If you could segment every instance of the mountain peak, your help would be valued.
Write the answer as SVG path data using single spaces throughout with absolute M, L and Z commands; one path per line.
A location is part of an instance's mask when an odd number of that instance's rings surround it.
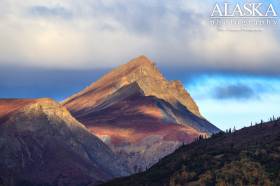
M 114 69 L 109 73 L 105 76 L 107 77 L 111 77 L 110 76 L 118 78 L 132 77 L 133 81 L 141 79 L 144 77 L 146 77 L 164 79 L 163 75 L 160 72 L 153 61 L 152 61 L 147 57 L 143 55 L 141 55 L 131 60 L 127 63 L 120 66 Z M 117 80 L 119 79 L 115 79 L 113 80 Z
M 72 112 L 79 111 L 81 107 L 93 107 L 97 106 L 101 104 L 102 100 L 117 91 L 121 88 L 128 85 L 136 82 L 143 91 L 145 96 L 154 96 L 158 98 L 166 101 L 175 106 L 176 106 L 179 101 L 184 106 L 191 112 L 200 117 L 202 117 L 196 104 L 184 87 L 179 81 L 170 81 L 166 80 L 154 63 L 147 57 L 142 55 L 131 60 L 127 63 L 120 66 L 114 69 L 110 72 L 106 74 L 98 80 L 80 92 L 72 96 L 62 103 L 65 104 L 72 109 Z
M 88 87 L 77 94 L 71 97 L 63 103 L 73 115 L 77 119 L 87 127 L 96 135 L 112 148 L 119 156 L 127 160 L 128 166 L 133 173 L 141 171 L 150 166 L 165 155 L 173 151 L 180 143 L 188 143 L 200 135 L 206 135 L 218 132 L 218 129 L 202 117 L 196 104 L 184 87 L 180 81 L 167 81 L 153 62 L 143 55 L 133 59 L 127 63 L 116 68 L 106 74 Z
M 147 56 L 143 55 L 139 56 L 131 60 L 126 64 L 124 64 L 124 66 L 127 65 L 132 65 L 143 66 L 147 65 L 154 66 L 154 64 Z

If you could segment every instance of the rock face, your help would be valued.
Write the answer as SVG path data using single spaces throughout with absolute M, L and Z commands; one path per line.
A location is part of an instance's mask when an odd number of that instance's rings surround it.
M 72 110 L 76 112 L 84 109 L 84 107 L 94 107 L 100 104 L 106 97 L 122 87 L 128 85 L 132 83 L 137 82 L 139 86 L 142 90 L 146 96 L 154 96 L 167 101 L 171 103 L 175 104 L 179 102 L 187 108 L 197 116 L 201 117 L 199 110 L 196 104 L 187 92 L 179 81 L 167 81 L 156 67 L 148 58 L 144 56 L 139 57 L 134 59 L 128 63 L 121 66 L 113 70 L 109 73 L 104 76 L 99 80 L 79 93 L 71 97 L 65 101 L 67 106 L 71 107 Z M 78 100 L 79 104 L 75 104 Z
M 75 186 L 80 185 L 86 185 L 90 183 L 96 184 L 116 177 L 127 175 L 127 168 L 123 167 L 120 160 L 115 155 L 103 142 L 92 134 L 81 124 L 75 119 L 71 115 L 66 109 L 58 103 L 50 99 L 23 99 L 1 99 L 0 102 L 0 162 L 0 184 L 9 186 L 20 185 L 71 185 Z
M 137 172 L 142 171 L 151 166 L 164 156 L 172 152 L 182 143 L 188 143 L 192 141 L 200 135 L 208 135 L 219 131 L 220 130 L 203 118 L 195 102 L 179 81 L 167 81 L 152 62 L 143 55 L 134 59 L 128 63 L 113 70 L 91 85 L 80 92 L 67 99 L 63 103 L 76 118 L 87 127 L 93 133 L 100 138 L 111 147 L 111 149 L 128 162 L 131 172 Z

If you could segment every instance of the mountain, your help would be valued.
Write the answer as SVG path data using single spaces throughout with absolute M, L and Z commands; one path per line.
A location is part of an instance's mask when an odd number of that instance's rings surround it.
M 207 121 L 200 113 L 197 105 L 179 81 L 167 81 L 156 67 L 154 63 L 144 56 L 140 56 L 123 65 L 117 67 L 83 90 L 67 99 L 63 103 L 75 118 L 85 125 L 90 131 L 101 139 L 110 146 L 113 151 L 126 161 L 132 173 L 142 171 L 154 164 L 161 158 L 172 152 L 183 143 L 190 143 L 200 135 L 207 136 L 220 131 L 219 129 Z
M 273 186 L 280 185 L 280 119 L 266 123 L 262 123 L 255 126 L 244 128 L 236 132 L 220 133 L 214 135 L 208 139 L 200 139 L 188 145 L 183 146 L 170 155 L 162 159 L 161 161 L 145 172 L 133 175 L 129 177 L 117 179 L 102 185 L 103 186 L 180 186 L 191 186 L 204 185 L 208 186 L 237 185 Z
M 116 177 L 128 175 L 127 168 L 123 167 L 121 162 L 110 149 L 109 147 L 91 133 L 81 124 L 75 119 L 71 115 L 63 106 L 53 100 L 44 98 L 46 99 L 0 99 L 0 185 L 10 186 L 35 185 L 53 186 L 58 185 L 76 186 L 81 185 L 86 185 L 90 183 L 97 184 Z

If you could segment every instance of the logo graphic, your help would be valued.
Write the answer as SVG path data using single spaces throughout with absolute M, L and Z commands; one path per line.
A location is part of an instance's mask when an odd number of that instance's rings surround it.
M 265 27 L 274 27 L 279 26 L 279 22 L 278 11 L 272 3 L 262 3 L 258 2 L 250 3 L 247 2 L 242 4 L 240 3 L 235 3 L 225 2 L 223 3 L 216 3 L 213 8 L 211 12 L 210 19 L 210 24 L 216 27 L 221 31 L 261 31 L 265 29 Z

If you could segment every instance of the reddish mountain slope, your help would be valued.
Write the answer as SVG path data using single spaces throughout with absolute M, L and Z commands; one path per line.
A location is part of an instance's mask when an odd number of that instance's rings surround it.
M 106 145 L 100 140 L 89 132 L 85 127 L 72 117 L 66 109 L 58 103 L 50 99 L 35 99 L 31 100 L 17 99 L 0 99 L 0 106 L 1 110 L 0 119 L 0 147 L 1 151 L 0 156 L 0 183 L 9 186 L 22 185 L 86 185 L 91 182 L 96 183 L 116 177 L 127 175 L 127 169 L 121 165 L 123 164 Z
M 91 108 L 96 106 L 100 104 L 103 100 L 105 98 L 123 86 L 128 85 L 132 83 L 137 82 L 143 91 L 146 96 L 152 95 L 169 102 L 174 104 L 178 101 L 180 102 L 192 112 L 198 116 L 201 116 L 197 106 L 193 100 L 190 96 L 185 90 L 179 81 L 167 81 L 152 62 L 144 56 L 139 57 L 134 59 L 128 63 L 121 66 L 113 70 L 91 85 L 82 91 L 75 95 L 67 99 L 65 102 L 68 107 L 71 107 L 72 112 L 78 112 L 83 110 L 86 108 Z
M 132 172 L 136 172 L 141 171 L 155 163 L 162 157 L 172 152 L 182 143 L 189 143 L 200 135 L 206 135 L 220 131 L 202 117 L 197 106 L 191 97 L 185 90 L 183 86 L 177 81 L 167 81 L 150 60 L 143 56 L 141 56 L 113 70 L 91 85 L 84 90 L 64 101 L 64 105 L 69 109 L 71 113 L 91 131 L 105 142 L 117 153 L 124 159 L 127 160 Z
M 26 105 L 36 102 L 36 100 L 32 99 L 0 99 L 0 124 L 7 120 L 9 117 L 9 115 Z

